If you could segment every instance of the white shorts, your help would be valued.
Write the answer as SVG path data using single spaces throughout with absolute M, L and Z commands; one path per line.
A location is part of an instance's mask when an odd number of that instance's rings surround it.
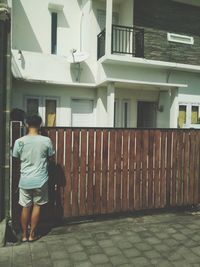
M 42 205 L 46 204 L 48 201 L 48 182 L 46 182 L 41 188 L 31 189 L 26 189 L 20 188 L 19 191 L 19 204 L 23 207 L 29 207 L 33 205 L 33 204 Z

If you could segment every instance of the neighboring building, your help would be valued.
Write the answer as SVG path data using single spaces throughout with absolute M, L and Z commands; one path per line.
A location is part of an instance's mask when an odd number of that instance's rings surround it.
M 28 114 L 39 113 L 47 126 L 81 126 L 104 127 L 156 127 L 160 128 L 175 127 L 197 127 L 200 115 L 200 39 L 199 31 L 200 19 L 200 5 L 194 0 L 63 0 L 12 0 L 12 36 L 13 108 L 24 109 Z M 86 60 L 80 63 L 68 63 L 75 50 L 82 53 Z M 85 57 L 88 52 L 89 58 Z

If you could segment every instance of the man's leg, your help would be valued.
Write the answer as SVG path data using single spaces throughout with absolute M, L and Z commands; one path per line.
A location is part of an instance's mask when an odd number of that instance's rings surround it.
M 23 207 L 22 210 L 21 215 L 21 219 L 22 235 L 22 241 L 26 241 L 27 239 L 27 230 L 30 214 L 30 208 L 32 207 Z
M 29 239 L 30 241 L 35 239 L 36 238 L 35 233 L 36 227 L 37 227 L 40 216 L 40 211 L 41 207 L 39 205 L 35 204 L 34 204 L 31 217 L 31 227 Z

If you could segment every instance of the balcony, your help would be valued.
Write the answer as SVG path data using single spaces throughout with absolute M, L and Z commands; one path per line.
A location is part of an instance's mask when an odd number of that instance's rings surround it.
M 140 28 L 117 25 L 112 25 L 111 49 L 111 54 L 131 55 L 131 56 L 135 57 L 144 58 L 144 30 Z M 106 52 L 105 49 L 106 30 L 105 29 L 99 33 L 97 37 L 97 42 L 98 46 L 97 53 L 97 59 L 99 59 L 104 56 Z

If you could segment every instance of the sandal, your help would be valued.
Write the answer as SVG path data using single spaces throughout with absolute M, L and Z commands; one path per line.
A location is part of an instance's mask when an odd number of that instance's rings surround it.
M 29 238 L 28 241 L 29 242 L 31 242 L 29 243 L 34 242 L 40 239 L 41 237 L 42 236 L 38 236 L 34 237 L 34 238 L 30 240 Z

